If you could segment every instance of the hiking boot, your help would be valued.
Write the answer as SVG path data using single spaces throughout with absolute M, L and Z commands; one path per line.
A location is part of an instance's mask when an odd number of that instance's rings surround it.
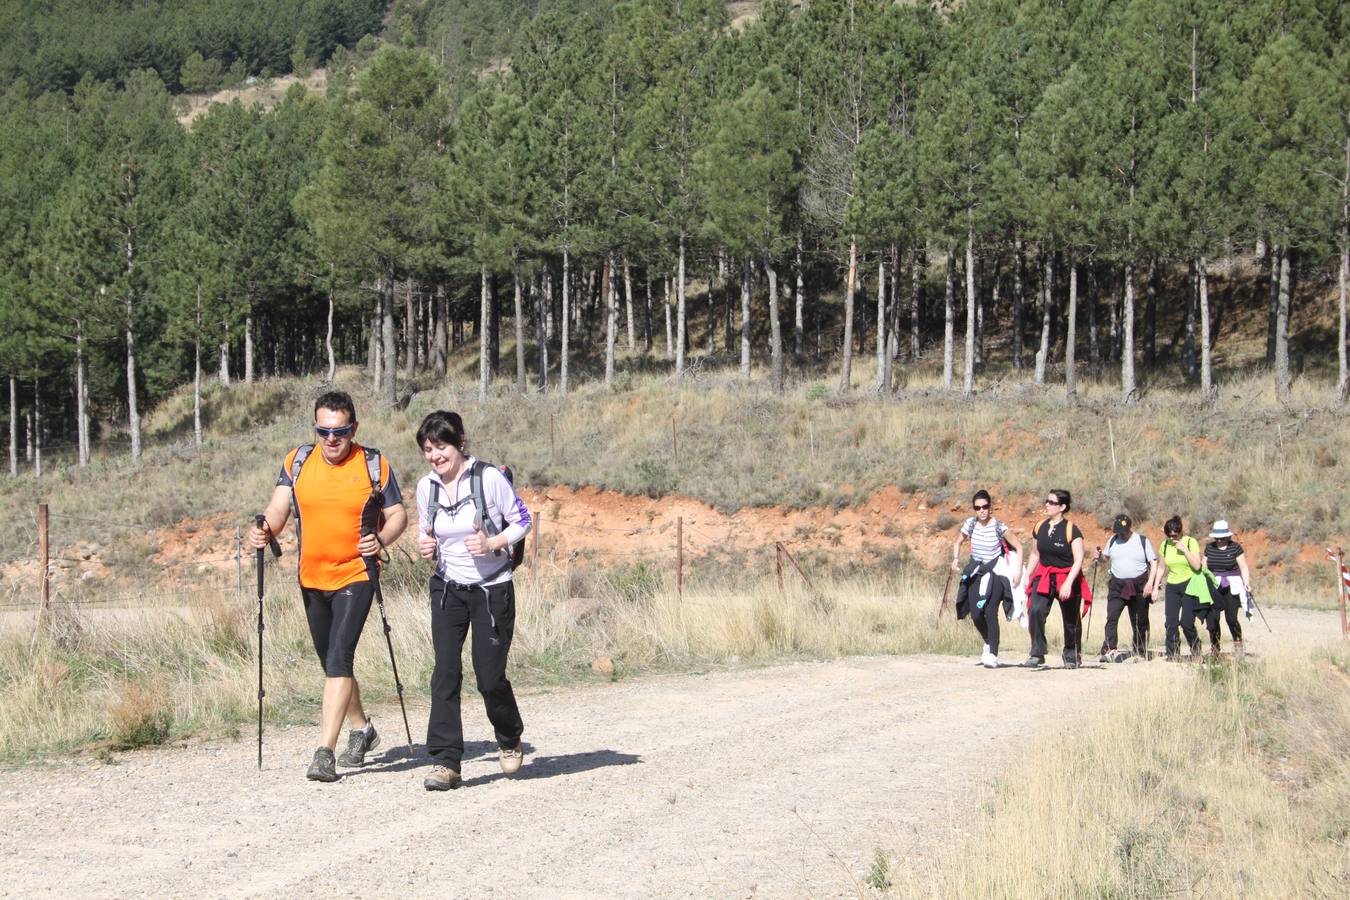
M 366 728 L 349 730 L 348 748 L 337 759 L 338 764 L 345 767 L 358 767 L 364 765 L 364 756 L 379 745 L 380 739 L 372 723 L 368 718 Z
M 333 751 L 326 747 L 318 747 L 314 753 L 313 760 L 308 769 L 306 776 L 309 780 L 324 782 L 336 782 L 339 777 L 335 768 L 335 760 Z
M 462 780 L 460 772 L 443 765 L 435 765 L 424 779 L 423 784 L 424 788 L 429 791 L 444 791 L 453 789 L 459 786 Z
M 523 747 L 519 744 L 514 748 L 499 748 L 499 760 L 502 772 L 508 775 L 513 775 L 519 771 L 523 762 Z
M 1027 668 L 1038 668 L 1045 665 L 1045 660 L 1043 657 L 1035 656 L 1031 656 L 1020 666 Z

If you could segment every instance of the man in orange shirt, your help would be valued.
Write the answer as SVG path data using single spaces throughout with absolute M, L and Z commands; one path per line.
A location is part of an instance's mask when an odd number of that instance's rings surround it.
M 248 539 L 255 550 L 266 547 L 270 537 L 283 530 L 294 505 L 300 558 L 299 581 L 313 643 L 326 675 L 322 704 L 321 741 L 306 775 L 310 780 L 329 782 L 337 780 L 336 763 L 357 767 L 380 740 L 362 706 L 359 687 L 353 675 L 354 653 L 375 593 L 363 557 L 373 557 L 402 535 L 407 519 L 401 494 L 389 462 L 377 451 L 354 443 L 358 424 L 351 396 L 334 390 L 319 397 L 314 410 L 316 443 L 296 448 L 286 456 L 274 492 L 264 512 L 265 528 L 252 528 Z M 378 493 L 381 516 L 377 531 L 362 536 L 362 514 L 371 498 Z M 333 756 L 344 717 L 351 726 L 348 747 L 339 760 Z

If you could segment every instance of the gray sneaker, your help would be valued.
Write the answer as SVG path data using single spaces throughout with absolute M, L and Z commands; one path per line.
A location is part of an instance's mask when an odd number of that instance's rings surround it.
M 1029 668 L 1038 668 L 1045 665 L 1045 661 L 1044 657 L 1031 656 L 1019 666 Z
M 334 782 L 338 780 L 338 775 L 335 768 L 334 752 L 326 747 L 320 747 L 315 750 L 313 760 L 307 771 L 307 778 L 314 781 L 327 782 Z
M 427 791 L 445 791 L 453 789 L 459 786 L 462 780 L 459 772 L 443 765 L 435 765 L 424 779 L 423 786 Z
M 346 749 L 337 760 L 338 764 L 345 767 L 358 767 L 364 765 L 364 755 L 378 747 L 380 740 L 372 721 L 368 719 L 366 728 L 350 730 L 348 744 Z

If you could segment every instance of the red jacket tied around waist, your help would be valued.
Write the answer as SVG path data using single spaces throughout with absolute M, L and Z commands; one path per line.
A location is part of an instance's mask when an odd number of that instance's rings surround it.
M 1072 567 L 1053 567 L 1040 562 L 1035 570 L 1030 574 L 1027 586 L 1027 594 L 1038 593 L 1057 598 L 1057 588 L 1072 570 Z M 1081 570 L 1077 576 L 1075 586 L 1079 592 L 1083 602 L 1082 610 L 1085 614 L 1091 606 L 1093 598 L 1089 583 Z

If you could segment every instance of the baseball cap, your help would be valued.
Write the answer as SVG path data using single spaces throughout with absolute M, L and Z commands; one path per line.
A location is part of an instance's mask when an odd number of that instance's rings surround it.
M 1122 536 L 1130 531 L 1132 524 L 1132 520 L 1129 515 L 1122 513 L 1116 517 L 1113 523 L 1112 529 L 1115 535 Z

